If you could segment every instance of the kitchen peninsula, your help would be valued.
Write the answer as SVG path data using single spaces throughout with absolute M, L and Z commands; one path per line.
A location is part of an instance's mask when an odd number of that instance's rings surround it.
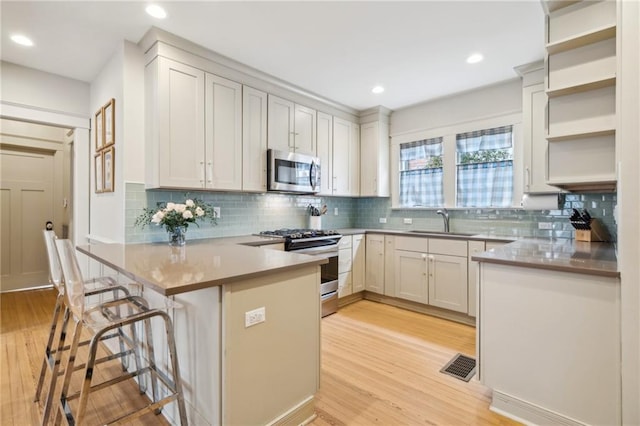
M 169 310 L 174 322 L 175 335 L 189 419 L 192 424 L 300 424 L 314 416 L 314 396 L 319 387 L 320 361 L 320 305 L 319 296 L 320 276 L 319 267 L 325 259 L 269 249 L 279 246 L 279 240 L 255 237 L 193 240 L 182 247 L 172 247 L 164 243 L 136 244 L 94 244 L 78 247 L 80 252 L 125 276 L 143 285 L 144 296 L 153 304 L 165 305 L 165 296 L 172 300 Z M 247 312 L 264 308 L 264 320 L 246 326 Z M 154 335 L 155 346 L 163 345 L 164 336 Z M 170 405 L 163 413 L 168 419 L 175 419 Z M 165 366 L 166 358 L 160 361 Z

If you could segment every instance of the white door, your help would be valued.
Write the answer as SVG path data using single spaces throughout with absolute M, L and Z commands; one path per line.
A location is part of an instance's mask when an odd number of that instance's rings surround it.
M 296 153 L 316 156 L 316 110 L 299 105 L 295 105 L 294 132 L 294 150 Z
M 341 195 L 339 196 L 351 195 L 352 190 L 351 185 L 352 162 L 351 157 L 351 142 L 352 134 L 351 123 L 338 117 L 334 117 L 333 124 L 333 163 L 332 165 L 333 179 L 332 185 L 333 189 L 333 195 Z
M 48 284 L 48 262 L 42 232 L 47 221 L 53 221 L 54 214 L 53 201 L 54 161 L 53 153 L 39 150 L 19 150 L 1 149 L 0 154 L 0 237 L 1 241 L 0 290 L 4 291 L 24 289 Z
M 423 253 L 400 250 L 395 250 L 395 288 L 396 286 L 395 296 L 404 299 L 426 304 L 428 302 L 427 279 L 427 255 Z
M 268 138 L 267 142 L 268 148 L 288 152 L 293 152 L 294 114 L 294 103 L 275 96 L 269 95 L 268 98 Z
M 242 144 L 243 148 L 242 187 L 243 191 L 258 191 L 262 192 L 266 191 L 267 167 L 267 159 L 266 155 L 267 145 L 267 93 L 245 86 L 243 88 L 243 118 L 242 123 L 243 127 Z
M 317 156 L 320 160 L 321 170 L 321 185 L 319 195 L 332 195 L 332 185 L 333 139 L 333 117 L 329 114 L 318 112 L 317 115 Z

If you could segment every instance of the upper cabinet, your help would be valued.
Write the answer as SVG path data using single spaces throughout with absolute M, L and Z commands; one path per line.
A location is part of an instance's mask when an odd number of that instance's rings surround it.
M 360 195 L 364 197 L 387 197 L 390 195 L 389 174 L 389 126 L 387 122 L 379 120 L 374 122 L 363 124 L 361 125 L 360 142 L 361 157 L 360 168 Z
M 339 196 L 358 196 L 360 189 L 360 148 L 359 125 L 337 117 L 333 117 L 333 159 L 331 169 L 333 174 L 332 179 L 332 195 Z
M 522 76 L 523 84 L 522 104 L 523 124 L 523 192 L 536 194 L 545 193 L 558 193 L 560 189 L 547 184 L 548 176 L 548 145 L 545 125 L 547 97 L 544 82 L 544 66 L 543 61 L 516 67 L 516 71 Z
M 545 62 L 547 106 L 548 184 L 572 190 L 614 190 L 616 185 L 615 151 L 616 135 L 616 74 L 617 68 L 616 47 L 617 5 L 614 1 L 547 2 L 546 39 L 547 58 Z
M 146 187 L 151 188 L 166 188 L 240 190 L 242 181 L 242 88 L 240 84 L 205 72 L 190 66 L 162 57 L 157 57 L 146 67 L 147 125 L 147 142 Z
M 268 95 L 268 147 L 272 149 L 316 156 L 316 111 L 312 109 L 302 106 L 276 96 Z
M 318 112 L 317 115 L 317 156 L 320 160 L 321 170 L 321 185 L 319 195 L 333 195 L 333 176 L 332 172 L 333 158 L 333 117 L 329 114 Z
M 262 192 L 267 190 L 267 160 L 266 156 L 267 144 L 267 93 L 244 85 L 243 90 L 243 140 L 242 144 L 243 150 L 243 172 L 242 187 L 243 191 L 253 191 Z

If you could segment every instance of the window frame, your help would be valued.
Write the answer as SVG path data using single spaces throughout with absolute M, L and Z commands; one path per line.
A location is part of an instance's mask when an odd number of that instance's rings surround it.
M 463 122 L 437 128 L 420 130 L 398 134 L 391 134 L 390 171 L 391 206 L 392 210 L 434 210 L 441 207 L 464 210 L 476 209 L 472 207 L 456 207 L 457 196 L 456 191 L 456 135 L 479 130 L 512 125 L 513 129 L 513 163 L 514 189 L 511 207 L 501 207 L 505 209 L 521 208 L 520 204 L 523 193 L 523 158 L 524 154 L 523 139 L 522 114 L 519 112 L 510 114 Z M 444 205 L 437 207 L 405 207 L 399 205 L 399 189 L 400 175 L 399 170 L 400 148 L 401 144 L 438 137 L 443 137 L 443 185 Z M 489 209 L 501 209 L 492 207 Z

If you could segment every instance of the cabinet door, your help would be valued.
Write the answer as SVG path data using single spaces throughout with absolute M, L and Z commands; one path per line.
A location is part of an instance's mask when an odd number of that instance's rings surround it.
M 460 312 L 467 313 L 468 298 L 467 293 L 468 284 L 467 277 L 467 257 L 462 257 L 434 254 L 428 255 L 428 276 L 429 304 L 435 306 Z
M 331 195 L 333 190 L 332 184 L 333 142 L 333 117 L 327 113 L 317 112 L 317 156 L 320 160 L 321 170 L 321 185 L 319 195 Z
M 294 128 L 294 151 L 297 153 L 316 156 L 316 110 L 299 105 L 295 105 Z
M 242 190 L 242 85 L 238 83 L 210 74 L 206 74 L 205 109 L 206 159 L 206 187 L 210 189 L 229 190 Z
M 384 270 L 384 279 L 383 284 L 384 294 L 391 297 L 395 297 L 395 287 L 394 283 L 395 277 L 395 257 L 396 237 L 391 235 L 386 235 L 384 238 L 385 245 L 384 250 L 384 261 L 385 265 Z
M 266 153 L 267 147 L 267 93 L 245 86 L 243 88 L 243 127 L 242 140 L 243 154 L 242 158 L 243 166 L 242 190 L 246 191 L 266 191 L 267 165 Z
M 547 161 L 548 149 L 548 143 L 546 139 L 545 120 L 545 115 L 547 98 L 544 88 L 544 83 L 523 88 L 523 123 L 524 133 L 523 137 L 524 155 L 524 193 L 554 193 L 559 192 L 558 188 L 546 184 L 548 172 L 548 165 Z
M 343 273 L 351 271 L 352 267 L 352 253 L 351 246 L 347 247 L 349 248 L 343 249 L 338 250 L 338 272 Z
M 352 293 L 352 276 L 351 272 L 340 273 L 338 279 L 338 296 L 339 298 L 353 294 Z
M 359 195 L 359 141 L 356 140 L 358 126 L 348 121 L 335 117 L 333 119 L 333 163 L 332 167 L 333 177 L 333 195 L 344 196 L 348 196 Z
M 395 250 L 395 297 L 409 300 L 421 303 L 428 303 L 427 278 L 427 254 L 423 253 L 400 250 Z
M 476 308 L 477 294 L 477 282 L 479 271 L 479 262 L 471 260 L 471 257 L 484 251 L 485 251 L 485 241 L 468 241 L 468 285 L 467 289 L 468 293 L 468 315 L 476 318 L 477 306 Z
M 352 273 L 351 272 L 352 280 L 352 289 L 353 293 L 359 292 L 365 290 L 365 241 L 363 241 L 364 235 L 354 235 L 352 242 L 352 263 L 351 267 Z
M 147 182 L 148 186 L 191 188 L 204 188 L 205 156 L 204 110 L 205 104 L 205 77 L 203 71 L 159 56 L 157 60 L 157 86 L 156 90 L 157 116 L 156 129 L 150 129 L 151 134 L 148 143 L 157 143 L 157 152 L 150 156 L 151 168 L 157 168 L 151 177 L 151 182 Z M 153 68 L 148 68 L 153 73 Z
M 360 196 L 374 196 L 385 197 L 389 196 L 389 157 L 388 124 L 377 121 L 376 122 L 363 124 L 360 128 L 360 149 L 361 153 L 360 162 Z
M 385 244 L 383 235 L 366 235 L 366 250 L 365 254 L 366 264 L 366 274 L 365 289 L 372 292 L 382 294 L 384 293 L 384 271 L 385 267 L 384 256 L 384 246 Z
M 294 116 L 294 103 L 275 96 L 269 95 L 268 100 L 268 148 L 289 152 L 293 152 Z

